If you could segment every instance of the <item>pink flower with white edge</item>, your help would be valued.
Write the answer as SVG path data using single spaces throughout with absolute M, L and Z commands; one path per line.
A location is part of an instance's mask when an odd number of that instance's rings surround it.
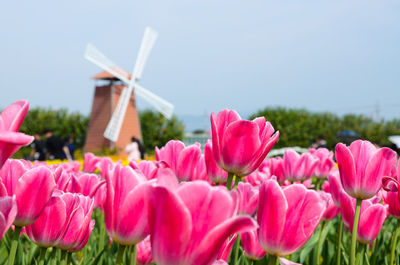
M 226 171 L 234 174 L 238 176 L 245 176 L 256 170 L 260 165 L 279 138 L 279 130 L 274 134 L 274 129 L 270 123 L 266 121 L 264 117 L 257 118 L 252 121 L 242 120 L 237 112 L 225 109 L 217 114 L 211 113 L 212 144 L 215 161 L 218 165 Z
M 375 240 L 380 231 L 383 224 L 388 215 L 387 207 L 373 200 L 373 198 L 369 200 L 363 200 L 361 206 L 359 224 L 358 223 L 357 240 L 364 244 L 368 244 Z M 350 228 L 350 232 L 352 232 L 356 205 L 356 199 L 351 197 L 346 193 L 341 193 L 341 212 L 344 224 Z
M 330 172 L 336 163 L 333 160 L 333 152 L 325 148 L 320 148 L 316 149 L 312 148 L 310 149 L 309 150 L 309 154 L 310 153 L 317 158 L 318 158 L 319 162 L 314 171 L 314 176 L 318 178 L 326 178 L 328 177 Z
M 261 185 L 259 193 L 259 204 L 257 214 L 257 221 L 259 225 L 258 233 L 258 237 L 261 246 L 267 253 L 277 256 L 284 256 L 292 254 L 301 248 L 308 240 L 314 232 L 321 220 L 326 209 L 326 205 L 315 191 L 306 189 L 303 185 L 298 184 L 294 184 L 283 188 L 279 186 L 277 182 L 273 180 L 268 180 Z
M 201 151 L 199 143 L 194 144 L 186 147 L 183 142 L 176 140 L 170 140 L 164 147 L 160 148 L 156 147 L 155 151 L 156 161 L 165 161 L 170 167 L 180 181 L 187 181 L 191 179 L 195 175 L 196 171 L 197 165 L 201 159 Z
M 31 168 L 26 168 L 24 163 L 19 160 L 15 160 L 9 159 L 0 171 L 0 178 L 6 191 L 8 196 L 16 195 L 17 213 L 13 224 L 17 226 L 25 226 L 34 222 L 39 216 L 51 198 L 52 194 L 56 187 L 53 174 L 49 168 L 42 166 Z
M 378 149 L 371 143 L 367 141 L 357 140 L 352 143 L 349 147 L 341 143 L 336 145 L 336 158 L 340 173 L 340 178 L 345 192 L 354 198 L 365 200 L 371 198 L 377 194 L 382 184 L 382 176 L 390 176 L 390 173 L 396 162 L 396 153 L 392 150 L 388 148 L 382 148 Z
M 34 139 L 34 137 L 27 135 L 23 133 L 19 133 L 18 131 L 27 113 L 29 108 L 29 102 L 25 100 L 20 100 L 10 105 L 5 109 L 4 109 L 0 115 L 0 170 L 9 157 L 10 157 L 16 152 L 23 146 L 29 145 Z
M 165 187 L 156 186 L 151 189 L 150 196 L 150 213 L 149 217 L 152 254 L 155 262 L 160 265 L 205 265 L 212 264 L 217 258 L 223 244 L 228 237 L 233 234 L 255 228 L 257 226 L 249 216 L 235 216 L 236 208 L 236 204 L 231 195 L 225 187 L 213 187 L 209 184 L 203 181 L 194 181 L 190 182 L 182 183 L 176 190 L 171 190 Z

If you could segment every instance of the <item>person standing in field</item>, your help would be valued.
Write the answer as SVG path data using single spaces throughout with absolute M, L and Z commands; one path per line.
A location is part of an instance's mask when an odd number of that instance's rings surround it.
M 129 161 L 133 160 L 136 161 L 144 158 L 144 151 L 140 141 L 136 137 L 132 137 L 131 139 L 131 143 L 127 144 L 126 148 L 125 146 L 125 151 L 128 155 L 128 159 Z

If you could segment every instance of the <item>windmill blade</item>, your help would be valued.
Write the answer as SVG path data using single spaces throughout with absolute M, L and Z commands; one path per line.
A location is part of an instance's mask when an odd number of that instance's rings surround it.
M 148 57 L 157 38 L 158 34 L 158 33 L 149 27 L 146 27 L 145 31 L 138 54 L 133 72 L 133 77 L 135 80 L 140 79 L 146 62 Z
M 132 87 L 130 86 L 128 87 L 124 87 L 117 105 L 108 124 L 104 133 L 104 137 L 114 142 L 116 142 L 119 136 L 119 135 L 125 115 L 132 91 Z
M 163 99 L 150 91 L 135 83 L 135 94 L 143 98 L 150 104 L 155 108 L 168 119 L 171 119 L 173 113 L 174 107 L 171 103 Z
M 113 62 L 110 60 L 103 54 L 93 45 L 92 44 L 88 44 L 84 55 L 85 58 L 99 67 L 104 70 L 110 73 L 119 79 L 127 84 L 131 83 L 130 82 L 128 73 Z

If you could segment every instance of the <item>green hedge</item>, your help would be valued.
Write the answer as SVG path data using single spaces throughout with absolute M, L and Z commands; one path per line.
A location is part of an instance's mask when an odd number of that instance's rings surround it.
M 388 136 L 400 134 L 400 120 L 383 121 L 377 122 L 370 118 L 360 115 L 351 114 L 340 116 L 326 112 L 317 113 L 308 111 L 304 109 L 300 109 L 272 108 L 268 107 L 250 116 L 250 119 L 261 116 L 264 116 L 273 125 L 275 129 L 280 131 L 280 137 L 276 147 L 298 146 L 303 147 L 309 147 L 316 139 L 320 135 L 324 136 L 327 141 L 330 148 L 333 148 L 338 141 L 336 135 L 339 131 L 346 130 L 352 130 L 356 132 L 363 138 L 383 146 L 389 146 L 392 144 L 387 140 Z

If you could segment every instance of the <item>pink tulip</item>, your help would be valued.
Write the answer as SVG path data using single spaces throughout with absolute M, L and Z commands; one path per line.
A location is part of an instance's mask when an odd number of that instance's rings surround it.
M 268 158 L 263 161 L 258 170 L 262 172 L 266 172 L 266 170 L 270 171 L 268 173 L 275 176 L 280 183 L 284 181 L 285 180 L 284 171 L 283 167 L 284 167 L 283 159 L 280 157 L 276 157 L 272 158 Z
M 390 215 L 397 219 L 400 219 L 400 197 L 399 190 L 400 168 L 400 160 L 399 160 L 396 171 L 392 174 L 394 176 L 392 177 L 383 177 L 382 182 L 382 186 L 384 190 L 382 191 L 382 195 L 384 203 L 388 205 L 388 211 Z
M 332 171 L 328 178 L 329 186 L 329 192 L 331 195 L 334 202 L 337 206 L 340 206 L 340 199 L 341 193 L 345 192 L 342 186 L 340 178 L 339 171 L 337 170 L 333 170 L 335 171 Z
M 254 229 L 254 230 L 241 233 L 240 236 L 241 242 L 243 247 L 244 253 L 246 257 L 252 260 L 259 260 L 263 258 L 265 256 L 266 252 L 260 246 L 256 229 Z
M 9 157 L 10 157 L 16 152 L 23 146 L 29 145 L 34 139 L 34 137 L 18 132 L 19 129 L 28 111 L 29 107 L 29 102 L 25 100 L 21 100 L 12 104 L 5 109 L 3 111 L 0 115 L 0 170 Z
M 328 193 L 323 191 L 318 191 L 318 193 L 323 201 L 326 203 L 326 208 L 322 219 L 327 221 L 332 220 L 338 215 L 340 210 L 339 208 L 334 202 L 332 198 L 331 194 Z
M 315 167 L 318 165 L 318 159 L 308 153 L 299 154 L 295 151 L 290 149 L 284 152 L 283 160 L 284 168 L 283 166 L 285 179 L 292 181 L 303 181 L 307 179 L 310 179 L 314 172 Z
M 208 178 L 213 182 L 217 184 L 221 184 L 226 182 L 227 180 L 227 172 L 218 166 L 215 160 L 212 147 L 212 143 L 211 140 L 207 140 L 207 142 L 204 147 L 204 154 Z
M 158 162 L 143 160 L 142 160 L 137 163 L 133 160 L 131 160 L 129 165 L 134 169 L 139 169 L 143 174 L 146 178 L 148 180 L 153 179 L 156 177 L 155 173 L 158 167 L 156 163 L 158 163 Z
M 285 256 L 293 253 L 300 249 L 307 241 L 311 236 L 319 224 L 323 216 L 325 209 L 325 202 L 323 202 L 315 191 L 306 189 L 303 185 L 295 184 L 282 188 L 273 180 L 268 180 L 261 185 L 259 193 L 259 203 L 257 215 L 257 220 L 259 225 L 258 236 L 261 246 L 267 253 L 277 256 Z
M 341 143 L 336 145 L 336 157 L 338 164 L 342 184 L 345 191 L 352 197 L 364 200 L 375 196 L 381 187 L 382 179 L 383 176 L 388 176 L 396 161 L 396 153 L 388 148 L 383 148 L 377 149 L 374 145 L 367 141 L 357 140 L 352 143 L 349 148 L 345 145 Z
M 15 218 L 17 213 L 17 207 L 15 199 L 15 197 L 6 196 L 2 196 L 1 198 L 0 196 L 0 241 L 2 238 L 11 226 L 14 221 Z
M 253 186 L 248 183 L 239 182 L 237 188 L 236 193 L 238 197 L 238 214 L 243 214 L 252 215 L 256 212 L 258 204 L 258 188 L 253 187 Z
M 67 250 L 71 252 L 78 251 L 83 248 L 86 244 L 94 227 L 94 220 L 91 220 L 93 210 L 94 206 L 94 200 L 86 196 L 78 195 L 75 194 L 73 211 L 73 215 L 69 218 L 69 224 L 66 229 L 60 241 L 57 242 L 57 247 L 63 250 Z
M 207 171 L 206 166 L 205 159 L 204 155 L 201 155 L 195 167 L 191 176 L 190 181 L 199 180 L 201 180 L 206 181 L 211 183 L 211 181 L 208 177 L 207 175 Z
M 144 239 L 149 233 L 148 222 L 148 210 L 147 195 L 149 186 L 145 177 L 139 170 L 134 170 L 130 167 L 124 167 L 117 163 L 115 168 L 110 170 L 106 175 L 107 191 L 107 196 L 104 205 L 105 223 L 107 231 L 114 241 L 123 245 L 133 245 L 138 243 Z
M 33 242 L 42 247 L 49 247 L 56 246 L 66 250 L 72 249 L 79 245 L 83 239 L 85 231 L 89 224 L 93 207 L 93 200 L 85 196 L 57 191 L 53 196 L 41 214 L 34 223 L 25 227 L 26 233 Z
M 375 240 L 388 214 L 387 207 L 379 203 L 375 203 L 370 200 L 363 200 L 361 205 L 360 216 L 358 225 L 357 238 L 358 241 L 364 244 L 368 244 Z M 342 193 L 340 203 L 341 201 L 341 212 L 344 224 L 350 228 L 350 232 L 352 232 L 355 212 L 356 203 L 356 199 L 351 197 L 345 193 Z
M 251 185 L 256 187 L 260 186 L 263 182 L 271 178 L 272 176 L 269 172 L 269 170 L 268 169 L 264 169 L 264 171 L 255 171 L 248 175 L 243 178 L 244 182 L 251 184 Z
M 212 187 L 207 183 L 203 181 L 195 181 L 182 184 L 174 192 L 167 188 L 158 186 L 152 188 L 150 204 L 150 218 L 149 216 L 152 252 L 155 262 L 159 265 L 172 265 L 176 264 L 183 265 L 207 265 L 211 264 L 215 261 L 224 242 L 229 236 L 235 233 L 244 231 L 255 228 L 255 224 L 250 217 L 243 216 L 235 217 L 234 214 L 236 209 L 234 200 L 228 191 L 223 187 Z
M 95 172 L 98 167 L 100 162 L 102 158 L 100 157 L 95 156 L 93 153 L 86 153 L 85 152 L 84 157 L 83 171 L 90 173 L 91 173 Z
M 140 265 L 149 265 L 153 263 L 153 259 L 151 255 L 151 248 L 150 237 L 147 237 L 147 238 L 139 243 L 138 242 L 137 249 L 137 264 Z
M 231 238 L 227 238 L 223 244 L 217 258 L 217 261 L 228 262 L 230 254 L 235 243 L 237 238 L 237 234 L 234 234 Z
M 82 174 L 73 174 L 71 180 L 65 190 L 69 192 L 83 194 L 81 195 L 87 196 L 94 199 L 94 209 L 104 204 L 105 196 L 104 190 L 100 189 L 105 185 L 105 181 L 95 174 L 84 173 Z
M 69 173 L 61 167 L 57 167 L 53 172 L 55 183 L 56 181 L 56 189 L 63 191 L 67 191 L 66 190 L 69 185 L 72 175 L 73 174 Z
M 309 153 L 310 153 L 319 160 L 319 162 L 316 167 L 314 171 L 314 176 L 318 178 L 327 178 L 332 168 L 334 167 L 335 163 L 333 160 L 333 152 L 332 152 L 325 148 L 320 148 L 316 149 L 313 148 L 309 149 Z
M 20 226 L 25 226 L 34 222 L 39 216 L 49 201 L 56 186 L 52 172 L 48 168 L 41 166 L 30 169 L 27 169 L 20 160 L 8 160 L 4 165 L 0 172 L 0 177 L 7 191 L 8 196 L 16 195 L 16 202 L 18 211 L 13 225 Z
M 226 110 L 220 111 L 216 117 L 214 113 L 211 114 L 212 144 L 215 161 L 218 165 L 225 170 L 238 176 L 245 176 L 256 170 L 272 148 L 278 139 L 279 135 L 278 130 L 273 136 L 274 129 L 270 123 L 266 121 L 264 117 L 257 118 L 252 121 L 247 121 L 240 118 L 239 114 L 232 110 Z
M 190 180 L 195 173 L 196 168 L 201 156 L 201 151 L 199 143 L 185 147 L 184 143 L 180 141 L 174 140 L 170 140 L 165 146 L 160 149 L 156 148 L 155 153 L 157 161 L 165 161 L 176 175 L 180 181 L 186 181 Z

